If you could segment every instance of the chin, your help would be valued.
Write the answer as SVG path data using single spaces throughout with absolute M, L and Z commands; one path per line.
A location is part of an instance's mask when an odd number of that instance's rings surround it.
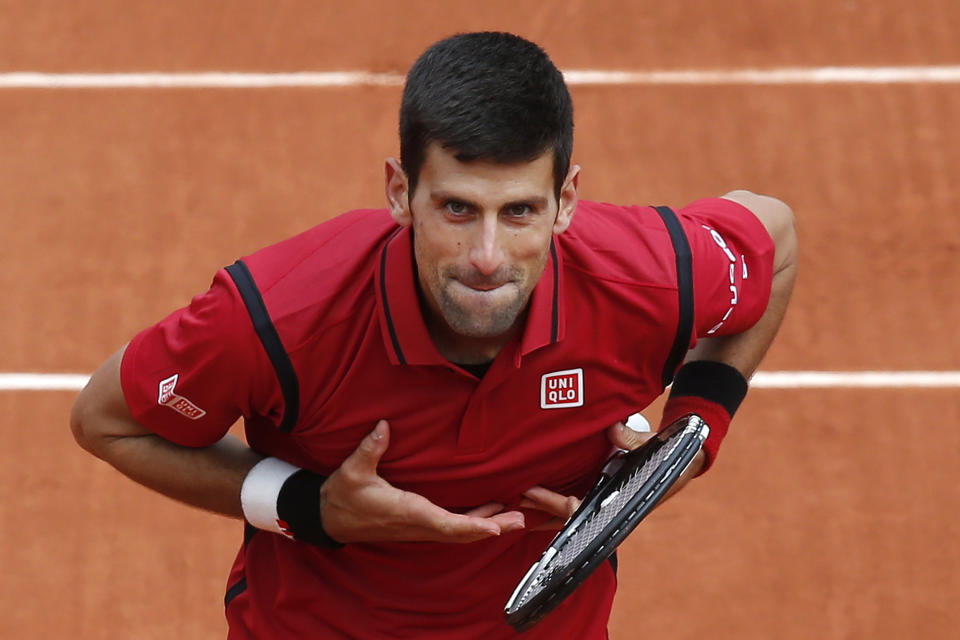
M 464 324 L 458 323 L 456 324 L 451 324 L 451 328 L 457 333 L 466 337 L 475 338 L 494 338 L 503 334 L 510 330 L 513 324 L 494 323 L 472 324 Z
M 474 314 L 458 310 L 457 312 L 444 314 L 445 320 L 452 330 L 458 334 L 472 338 L 494 338 L 509 332 L 515 324 L 518 314 L 511 312 L 495 314 L 484 318 L 479 322 Z

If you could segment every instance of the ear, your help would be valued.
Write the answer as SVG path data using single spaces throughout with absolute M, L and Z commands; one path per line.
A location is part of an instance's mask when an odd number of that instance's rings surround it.
M 553 233 L 558 234 L 563 233 L 570 225 L 578 204 L 578 185 L 580 169 L 579 165 L 572 165 L 569 170 L 566 178 L 560 193 L 560 199 L 557 217 L 553 226 Z
M 397 224 L 401 226 L 409 226 L 412 222 L 409 204 L 408 179 L 399 162 L 394 158 L 387 158 L 385 165 L 385 193 L 387 202 L 391 215 Z

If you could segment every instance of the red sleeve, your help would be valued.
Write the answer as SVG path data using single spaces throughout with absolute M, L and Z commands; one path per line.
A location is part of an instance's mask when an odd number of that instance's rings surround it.
M 218 441 L 241 415 L 280 415 L 282 411 L 282 396 L 270 377 L 262 381 L 257 378 L 264 369 L 260 358 L 265 359 L 245 307 L 229 275 L 222 269 L 215 277 L 209 290 L 193 299 L 188 307 L 176 311 L 160 322 L 136 335 L 125 350 L 121 367 L 121 382 L 126 401 L 135 420 L 164 438 L 185 446 L 206 446 Z
M 758 321 L 766 309 L 770 295 L 775 246 L 764 226 L 750 211 L 738 203 L 720 198 L 697 200 L 679 212 L 691 247 L 693 262 L 695 301 L 695 337 L 706 337 L 735 334 L 747 330 Z

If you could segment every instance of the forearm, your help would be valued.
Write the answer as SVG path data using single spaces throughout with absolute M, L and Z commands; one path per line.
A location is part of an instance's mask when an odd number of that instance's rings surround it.
M 163 439 L 136 422 L 130 414 L 120 386 L 119 375 L 123 349 L 109 359 L 94 375 L 75 403 L 71 415 L 71 428 L 76 441 L 86 450 L 107 462 L 134 481 L 187 504 L 232 517 L 241 518 L 240 489 L 247 471 L 262 458 L 238 439 L 229 435 L 211 446 L 199 448 L 184 447 Z
M 104 442 L 95 454 L 135 481 L 162 494 L 187 504 L 234 518 L 243 518 L 240 500 L 240 489 L 247 472 L 262 458 L 238 439 L 229 434 L 212 446 L 201 448 L 182 447 L 153 434 L 118 438 Z
M 704 360 L 724 363 L 736 369 L 747 379 L 752 376 L 768 349 L 783 319 L 792 288 L 796 270 L 794 266 L 776 274 L 773 279 L 773 288 L 767 309 L 762 317 L 751 329 L 736 335 L 701 339 L 695 348 L 688 352 L 685 362 Z M 707 459 L 705 451 L 700 450 L 680 479 L 668 492 L 667 497 L 679 490 L 692 478 L 700 474 L 704 469 Z

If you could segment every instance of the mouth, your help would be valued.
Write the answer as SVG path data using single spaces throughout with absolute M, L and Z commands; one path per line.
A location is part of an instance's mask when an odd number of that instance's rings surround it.
M 476 291 L 483 292 L 492 291 L 503 287 L 513 282 L 509 279 L 502 279 L 496 278 L 492 279 L 482 278 L 473 278 L 467 277 L 463 278 L 453 277 L 452 280 L 462 287 Z
M 505 283 L 479 283 L 473 284 L 460 282 L 466 287 L 479 291 L 491 291 L 498 288 L 502 287 Z
M 510 281 L 500 282 L 473 282 L 454 279 L 453 283 L 455 287 L 468 294 L 488 296 L 493 295 L 505 290 L 511 283 Z

